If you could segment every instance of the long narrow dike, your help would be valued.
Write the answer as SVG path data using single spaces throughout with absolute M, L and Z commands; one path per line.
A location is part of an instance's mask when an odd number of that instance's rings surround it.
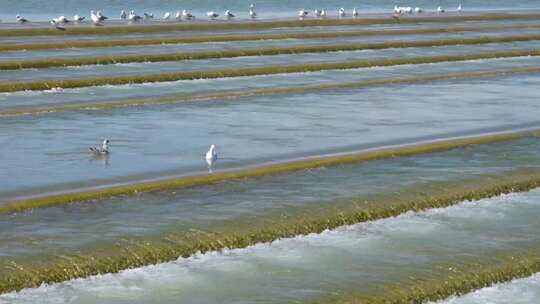
M 400 23 L 404 24 L 425 23 L 438 23 L 472 21 L 524 20 L 539 20 L 540 14 L 535 13 L 525 14 L 492 13 L 488 14 L 412 17 L 407 16 L 396 20 L 389 15 L 380 17 L 341 19 L 329 18 L 325 19 L 293 20 L 244 21 L 232 22 L 203 22 L 163 24 L 146 25 L 142 24 L 120 25 L 90 26 L 69 26 L 62 30 L 51 27 L 18 28 L 0 29 L 0 37 L 29 36 L 54 36 L 77 35 L 104 35 L 138 33 L 152 33 L 176 31 L 213 31 L 236 30 L 249 30 L 292 27 L 337 26 L 373 25 L 378 24 L 393 24 Z
M 246 68 L 241 69 L 233 68 L 215 70 L 163 73 L 155 74 L 105 77 L 79 79 L 57 80 L 49 80 L 25 82 L 8 82 L 0 83 L 0 92 L 32 91 L 37 90 L 46 90 L 57 87 L 68 88 L 77 88 L 93 86 L 135 84 L 184 80 L 224 78 L 235 77 L 310 72 L 326 70 L 337 70 L 361 68 L 402 65 L 409 64 L 421 64 L 486 59 L 507 58 L 529 56 L 536 56 L 540 55 L 540 49 L 531 49 L 529 50 L 490 52 L 486 52 L 469 54 L 434 56 L 427 56 L 407 58 L 398 58 L 348 61 L 343 62 L 323 63 L 312 63 L 292 65 L 277 65 L 264 67 Z
M 11 70 L 35 68 L 45 68 L 90 65 L 103 65 L 128 63 L 158 62 L 192 60 L 198 60 L 222 58 L 230 58 L 246 56 L 266 56 L 290 54 L 316 53 L 346 51 L 375 50 L 393 48 L 430 47 L 435 47 L 457 45 L 473 45 L 491 43 L 498 43 L 519 42 L 540 40 L 540 35 L 515 35 L 517 36 L 459 38 L 430 40 L 424 41 L 393 41 L 377 43 L 366 43 L 323 45 L 284 47 L 234 49 L 215 51 L 179 52 L 174 53 L 131 55 L 121 55 L 71 58 L 53 58 L 33 60 L 4 61 L 0 62 L 0 70 Z
M 151 106 L 195 102 L 223 101 L 253 96 L 262 96 L 286 94 L 300 94 L 308 92 L 331 90 L 341 90 L 367 88 L 378 86 L 397 85 L 401 85 L 435 81 L 441 81 L 453 79 L 466 79 L 492 77 L 522 74 L 540 73 L 540 67 L 522 67 L 517 68 L 502 69 L 482 71 L 450 73 L 397 78 L 387 78 L 335 83 L 270 88 L 236 91 L 227 90 L 208 94 L 180 95 L 167 95 L 158 97 L 127 99 L 93 102 L 69 103 L 64 103 L 53 105 L 42 106 L 38 105 L 34 106 L 16 107 L 12 109 L 0 110 L 0 117 L 9 117 L 25 115 L 47 114 L 72 111 L 89 110 L 101 110 L 119 108 L 134 106 Z
M 64 255 L 57 257 L 46 257 L 45 262 L 36 259 L 13 262 L 2 261 L 8 266 L 0 268 L 0 293 L 40 286 L 43 283 L 53 283 L 105 273 L 115 273 L 122 270 L 175 260 L 179 257 L 188 257 L 197 252 L 215 251 L 225 248 L 242 248 L 262 242 L 270 242 L 278 239 L 320 232 L 346 225 L 396 216 L 405 212 L 445 207 L 468 200 L 476 200 L 495 196 L 505 193 L 527 191 L 540 186 L 540 169 L 519 169 L 497 175 L 484 175 L 473 179 L 450 182 L 439 182 L 417 186 L 400 192 L 372 197 L 351 199 L 344 201 L 333 202 L 315 210 L 305 208 L 299 212 L 291 211 L 285 216 L 280 212 L 256 219 L 235 219 L 205 231 L 195 230 L 180 232 L 176 231 L 156 238 L 131 240 L 106 246 L 102 244 L 93 250 L 82 250 L 76 254 Z M 393 302 L 375 301 L 371 303 L 410 303 L 415 301 L 397 301 Z M 425 294 L 419 291 L 417 296 L 408 296 L 404 299 L 415 299 Z M 446 295 L 447 293 L 438 293 L 439 289 L 425 291 L 438 295 Z M 461 284 L 452 281 L 452 291 Z M 532 271 L 538 271 L 535 267 Z
M 529 131 L 513 132 L 433 141 L 419 144 L 398 146 L 354 153 L 308 158 L 304 160 L 265 165 L 245 169 L 225 171 L 212 174 L 175 178 L 108 187 L 76 192 L 68 192 L 60 194 L 24 199 L 0 203 L 0 213 L 18 212 L 34 208 L 45 207 L 80 202 L 88 202 L 123 195 L 133 195 L 145 192 L 152 192 L 173 189 L 178 189 L 203 185 L 213 184 L 229 180 L 249 178 L 299 171 L 309 169 L 375 160 L 387 158 L 409 156 L 426 153 L 444 151 L 476 144 L 484 144 L 521 139 L 528 137 L 536 137 L 540 135 L 540 130 L 531 130 Z
M 445 27 L 410 29 L 386 30 L 317 32 L 265 34 L 223 35 L 208 35 L 173 37 L 145 38 L 131 39 L 113 39 L 73 41 L 68 41 L 36 43 L 0 44 L 0 52 L 11 51 L 19 51 L 24 50 L 28 51 L 39 50 L 73 48 L 119 47 L 124 46 L 137 46 L 167 44 L 185 44 L 217 42 L 255 41 L 266 40 L 303 39 L 325 39 L 355 37 L 382 36 L 414 35 L 471 32 L 486 32 L 506 30 L 533 29 L 538 29 L 540 25 L 530 24 L 509 24 L 511 25 L 467 26 Z

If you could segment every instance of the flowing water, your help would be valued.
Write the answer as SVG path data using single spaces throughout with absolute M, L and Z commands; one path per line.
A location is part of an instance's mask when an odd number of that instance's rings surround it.
M 481 257 L 491 251 L 525 248 L 539 240 L 540 190 L 535 190 L 528 193 L 504 195 L 497 198 L 465 203 L 445 209 L 436 209 L 416 214 L 408 213 L 399 217 L 345 227 L 332 231 L 276 241 L 271 244 L 259 244 L 245 249 L 231 250 L 202 254 L 168 263 L 129 270 L 116 274 L 109 274 L 57 284 L 0 296 L 0 300 L 6 303 L 90 303 L 100 302 L 115 303 L 279 303 L 308 300 L 340 291 L 373 292 L 381 284 L 406 280 L 408 275 L 430 274 L 429 269 L 439 263 L 458 262 L 463 257 Z
M 0 93 L 0 205 L 13 198 L 175 176 L 205 174 L 324 155 L 466 136 L 539 128 L 540 73 L 529 73 L 465 79 L 467 73 L 540 66 L 540 56 L 514 58 L 490 59 L 257 76 L 88 87 L 74 89 Z M 500 251 L 519 252 L 539 244 L 540 189 L 518 193 L 390 218 L 233 250 L 200 254 L 171 262 L 1 294 L 0 303 L 297 303 L 349 292 L 376 293 L 384 284 L 407 284 L 409 276 L 433 277 L 440 264 L 460 265 L 464 259 L 480 259 Z M 134 239 L 159 239 L 168 234 L 210 229 L 224 223 L 262 223 L 278 216 L 321 210 L 366 197 L 418 190 L 492 174 L 501 177 L 517 170 L 538 169 L 540 162 L 540 142 L 536 136 L 508 142 L 470 146 L 448 151 L 344 165 L 182 189 L 110 198 L 0 215 L 0 266 L 15 261 L 40 261 L 75 255 L 106 245 L 113 253 L 117 244 Z M 277 40 L 0 52 L 0 61 L 176 52 L 220 51 L 229 49 L 431 40 L 488 36 L 537 35 L 538 20 L 494 20 L 488 21 L 289 28 L 203 32 L 132 33 L 115 35 L 10 37 L 0 38 L 0 44 L 76 41 L 92 39 L 136 39 L 198 35 L 252 34 L 469 27 L 479 26 L 476 32 L 391 35 L 346 38 Z M 228 58 L 0 71 L 0 83 L 150 74 L 168 72 L 451 55 L 540 48 L 539 40 L 523 42 L 443 46 Z M 20 26 L 6 23 L 19 13 L 34 21 L 98 9 L 113 17 L 122 9 L 153 12 L 158 16 L 167 10 L 190 9 L 199 15 L 210 9 L 237 11 L 243 20 L 249 2 L 237 1 L 121 1 L 104 0 L 50 1 L 24 0 L 3 2 L 0 29 Z M 255 90 L 446 74 L 463 73 L 460 77 L 439 81 L 286 94 L 255 95 L 210 101 L 54 112 L 61 107 L 145 98 L 153 100 L 224 92 L 235 94 Z M 508 302 L 533 303 L 538 296 L 538 275 L 448 299 L 445 303 L 504 303 Z M 299 0 L 255 3 L 261 19 L 293 17 L 299 8 L 327 7 L 333 16 L 337 7 L 357 7 L 363 12 L 389 12 L 395 3 L 388 0 L 360 4 L 349 1 Z M 538 12 L 540 1 L 468 0 L 462 3 L 467 10 L 498 12 Z M 458 0 L 420 0 L 398 5 L 420 6 L 430 10 L 439 5 L 454 10 Z M 210 144 L 217 144 L 219 157 L 215 168 L 209 172 L 203 156 Z M 104 138 L 111 139 L 111 154 L 101 158 L 89 153 L 88 147 L 99 145 Z M 33 115 L 5 116 L 10 111 L 29 110 L 47 107 L 50 112 Z M 495 31 L 483 31 L 482 26 L 501 26 Z M 532 27 L 519 29 L 504 26 L 528 24 Z

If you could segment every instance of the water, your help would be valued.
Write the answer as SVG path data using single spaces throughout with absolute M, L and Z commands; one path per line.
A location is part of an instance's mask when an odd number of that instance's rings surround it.
M 198 254 L 192 257 L 162 264 L 124 271 L 118 274 L 108 274 L 2 295 L 0 300 L 6 303 L 92 303 L 98 302 L 117 303 L 249 303 L 255 302 L 274 303 L 303 301 L 314 299 L 339 291 L 372 292 L 386 283 L 403 281 L 410 275 L 430 274 L 434 265 L 442 262 L 459 264 L 461 258 L 482 258 L 487 252 L 525 248 L 539 241 L 540 191 L 535 190 L 528 193 L 505 195 L 497 198 L 465 203 L 445 209 L 436 209 L 415 214 L 409 213 L 393 218 L 350 226 L 327 232 L 277 241 L 270 244 L 260 244 L 244 249 Z
M 15 14 L 21 14 L 33 21 L 40 21 L 49 20 L 53 17 L 62 15 L 71 16 L 75 14 L 87 14 L 92 9 L 98 9 L 103 10 L 105 14 L 113 18 L 118 18 L 121 10 L 134 10 L 141 14 L 145 12 L 153 12 L 156 17 L 162 16 L 165 11 L 175 11 L 185 9 L 190 10 L 202 19 L 206 19 L 206 12 L 213 10 L 221 14 L 228 8 L 237 14 L 239 19 L 247 18 L 248 5 L 252 2 L 241 0 L 225 0 L 218 3 L 210 0 L 197 1 L 191 0 L 185 0 L 178 2 L 166 0 L 151 0 L 147 1 L 129 0 L 119 2 L 114 0 L 72 0 L 66 1 L 56 0 L 44 2 L 37 0 L 25 0 L 23 1 L 4 1 L 3 8 L 0 18 L 5 22 L 15 22 Z M 260 19 L 296 17 L 299 9 L 327 8 L 332 15 L 337 15 L 338 7 L 345 7 L 350 13 L 355 6 L 363 12 L 391 12 L 395 4 L 416 7 L 422 7 L 427 10 L 434 10 L 439 5 L 451 10 L 457 8 L 458 2 L 462 2 L 466 10 L 536 9 L 540 8 L 540 2 L 536 0 L 511 1 L 505 0 L 468 0 L 464 1 L 450 0 L 427 0 L 397 1 L 387 0 L 364 2 L 360 3 L 350 0 L 290 0 L 282 1 L 273 0 L 269 1 L 254 1 Z
M 421 137 L 435 138 L 450 134 L 470 134 L 520 125 L 538 124 L 536 101 L 540 96 L 537 83 L 540 79 L 538 75 L 520 75 L 496 79 L 459 81 L 401 86 L 348 91 L 313 93 L 299 95 L 250 97 L 241 100 L 144 108 L 126 108 L 113 110 L 55 114 L 43 116 L 6 118 L 0 121 L 0 154 L 5 156 L 0 169 L 5 174 L 0 177 L 0 188 L 2 193 L 18 190 L 65 184 L 71 182 L 89 184 L 93 181 L 137 174 L 165 171 L 181 174 L 201 172 L 207 166 L 201 157 L 211 143 L 216 144 L 222 157 L 216 170 L 227 168 L 339 151 L 344 151 L 394 142 L 414 141 Z M 98 144 L 103 137 L 112 140 L 112 153 L 106 161 L 94 159 L 87 149 L 89 145 Z M 515 100 L 511 109 L 507 105 L 507 100 Z M 514 90 L 516 86 L 529 89 Z
M 14 79 L 21 81 L 37 81 L 45 79 L 78 79 L 113 76 L 131 76 L 143 73 L 159 73 L 239 68 L 249 68 L 295 64 L 312 64 L 359 60 L 375 60 L 397 58 L 411 58 L 415 57 L 455 55 L 486 52 L 508 51 L 534 49 L 540 47 L 540 41 L 529 41 L 527 42 L 499 43 L 475 45 L 460 45 L 424 48 L 399 48 L 379 50 L 346 51 L 322 53 L 309 53 L 293 55 L 255 56 L 201 60 L 177 61 L 150 63 L 136 63 L 60 68 L 38 69 L 30 69 L 10 71 L 0 71 L 0 82 L 10 82 Z
M 63 253 L 68 254 L 104 241 L 113 242 L 136 237 L 162 237 L 171 233 L 193 229 L 207 230 L 219 223 L 244 221 L 253 222 L 264 220 L 280 211 L 285 213 L 292 208 L 305 211 L 336 204 L 336 200 L 387 193 L 389 189 L 396 191 L 413 187 L 419 189 L 433 182 L 455 181 L 477 177 L 484 174 L 502 174 L 514 168 L 540 166 L 540 140 L 532 138 L 505 143 L 473 146 L 445 152 L 318 169 L 254 179 L 227 182 L 216 185 L 156 193 L 149 193 L 132 197 L 120 197 L 94 202 L 47 208 L 12 215 L 8 214 L 0 215 L 0 257 L 12 259 L 34 259 Z
M 497 284 L 491 287 L 483 288 L 466 295 L 459 297 L 453 297 L 447 300 L 438 302 L 438 303 L 443 304 L 502 304 L 506 303 L 527 304 L 532 304 L 536 303 L 540 297 L 540 274 L 536 274 L 530 277 L 522 279 L 517 279 L 507 283 Z

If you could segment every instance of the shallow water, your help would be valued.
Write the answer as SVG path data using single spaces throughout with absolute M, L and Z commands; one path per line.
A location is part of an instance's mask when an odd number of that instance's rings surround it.
M 66 89 L 61 92 L 47 91 L 23 91 L 11 93 L 0 93 L 0 110 L 11 110 L 29 107 L 107 101 L 123 99 L 155 97 L 175 95 L 180 96 L 227 91 L 243 91 L 247 89 L 280 88 L 292 86 L 337 83 L 345 81 L 353 81 L 368 80 L 376 78 L 383 79 L 391 79 L 421 75 L 483 71 L 531 66 L 540 64 L 540 57 L 518 57 L 514 58 L 475 60 L 456 62 L 446 62 L 430 64 L 394 66 L 341 70 L 329 70 L 316 72 L 283 74 L 211 79 L 135 84 L 111 86 L 111 85 L 70 89 Z
M 32 69 L 9 71 L 0 71 L 0 82 L 25 81 L 35 81 L 47 79 L 72 79 L 114 76 L 128 76 L 172 72 L 213 70 L 218 69 L 243 68 L 284 65 L 325 63 L 355 60 L 405 58 L 428 56 L 436 56 L 455 55 L 485 52 L 495 52 L 534 49 L 540 47 L 540 41 L 529 41 L 527 42 L 499 43 L 475 45 L 463 45 L 425 48 L 398 48 L 378 50 L 347 51 L 320 53 L 310 53 L 290 55 L 260 56 L 253 56 L 200 60 L 174 61 L 150 63 L 138 63 L 103 65 L 96 65 L 77 67 L 38 69 Z
M 100 241 L 115 241 L 132 237 L 161 237 L 169 233 L 197 229 L 207 230 L 223 221 L 230 221 L 240 218 L 249 218 L 253 222 L 258 217 L 264 219 L 279 210 L 286 213 L 291 207 L 306 211 L 334 204 L 338 200 L 386 193 L 412 187 L 421 188 L 430 183 L 466 179 L 486 174 L 501 174 L 514 168 L 540 166 L 540 140 L 532 138 L 504 143 L 473 146 L 441 153 L 437 153 L 310 170 L 261 178 L 227 182 L 216 185 L 109 199 L 102 201 L 39 209 L 11 215 L 7 214 L 0 215 L 0 258 L 27 258 L 73 251 Z
M 454 297 L 436 303 L 443 304 L 504 304 L 508 303 L 523 304 L 536 304 L 540 298 L 540 274 L 536 274 L 527 278 L 514 280 L 507 283 L 497 284 L 491 287 L 484 288 L 465 295 L 460 297 Z
M 81 279 L 0 296 L 2 303 L 33 303 L 38 300 L 42 303 L 221 303 L 244 303 L 251 302 L 278 303 L 309 300 L 340 291 L 372 292 L 385 283 L 404 281 L 410 275 L 418 276 L 433 273 L 433 266 L 442 262 L 459 264 L 462 258 L 482 258 L 486 253 L 501 250 L 522 249 L 539 241 L 540 191 L 536 190 L 527 193 L 504 195 L 500 197 L 462 204 L 448 208 L 431 210 L 415 214 L 408 213 L 399 217 L 345 227 L 332 231 L 276 241 L 271 244 L 259 244 L 245 249 L 231 250 L 202 254 L 168 263 L 124 271 L 119 274 L 108 274 L 86 279 Z
M 21 60 L 31 60 L 49 58 L 72 58 L 84 56 L 129 55 L 155 54 L 181 52 L 212 51 L 220 51 L 241 48 L 291 47 L 297 46 L 339 44 L 360 43 L 376 43 L 392 41 L 414 41 L 457 38 L 490 37 L 496 37 L 502 35 L 533 35 L 538 33 L 538 28 L 533 29 L 507 30 L 480 32 L 445 33 L 435 34 L 408 35 L 355 37 L 318 39 L 295 39 L 273 40 L 249 41 L 219 42 L 186 44 L 166 44 L 139 46 L 105 47 L 99 48 L 73 48 L 58 50 L 58 49 L 34 51 L 28 50 L 0 52 L 0 61 Z M 335 29 L 324 29 L 330 31 L 335 31 Z
M 96 179 L 107 179 L 130 175 L 164 171 L 186 174 L 205 170 L 206 164 L 201 157 L 211 143 L 216 144 L 221 157 L 216 170 L 270 161 L 282 160 L 331 152 L 348 151 L 398 142 L 413 142 L 421 138 L 437 138 L 453 134 L 471 134 L 538 124 L 536 101 L 540 96 L 538 88 L 539 75 L 521 75 L 508 77 L 399 86 L 335 92 L 311 93 L 299 95 L 252 97 L 231 101 L 138 108 L 125 108 L 112 110 L 53 114 L 44 116 L 7 118 L 0 120 L 0 154 L 5 156 L 0 166 L 0 193 L 64 184 L 69 182 L 89 184 Z M 106 160 L 93 158 L 88 152 L 88 146 L 99 143 L 104 137 L 112 140 L 112 153 Z M 508 100 L 513 100 L 513 106 L 508 108 Z M 516 86 L 523 88 L 517 92 Z

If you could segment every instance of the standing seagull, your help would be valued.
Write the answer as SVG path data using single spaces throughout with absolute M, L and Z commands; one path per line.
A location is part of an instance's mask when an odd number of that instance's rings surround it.
M 462 12 L 462 5 L 460 2 L 457 8 L 457 12 L 460 13 Z
M 212 144 L 206 154 L 205 158 L 209 168 L 212 168 L 215 162 L 217 161 L 218 157 L 215 145 Z
M 321 15 L 322 11 L 318 9 L 317 8 L 314 12 L 316 17 L 321 17 Z
M 345 17 L 346 15 L 345 10 L 344 8 L 340 8 L 338 11 L 338 16 L 341 17 Z
M 183 17 L 188 20 L 192 19 L 196 16 L 193 15 L 189 12 L 187 10 L 183 10 L 182 13 L 182 17 Z
M 359 14 L 356 8 L 354 8 L 352 13 L 353 17 L 356 17 L 354 18 L 358 17 Z
M 182 12 L 178 11 L 177 11 L 175 15 L 175 19 L 177 20 L 181 20 L 182 18 Z
M 305 17 L 309 14 L 309 12 L 303 9 L 301 9 L 298 13 L 299 18 L 301 18 L 301 19 Z
M 232 19 L 230 18 L 235 18 L 235 16 L 230 10 L 226 10 L 225 14 L 227 18 Z
M 251 19 L 255 19 L 257 17 L 257 13 L 255 11 L 254 4 L 250 4 L 249 13 L 249 15 Z
M 73 16 L 73 21 L 77 23 L 82 22 L 83 22 L 85 18 L 84 16 L 81 16 L 77 14 Z
M 170 12 L 166 12 L 163 16 L 162 19 L 165 20 L 169 20 L 171 15 L 171 14 Z
M 127 19 L 127 14 L 125 10 L 122 10 L 120 14 L 120 19 L 124 20 Z
M 437 11 L 438 14 L 444 13 L 446 11 L 440 6 L 438 6 Z
M 89 147 L 90 151 L 96 154 L 99 154 L 104 155 L 109 154 L 109 142 L 111 142 L 107 139 L 106 138 L 103 142 L 101 147 Z
M 132 22 L 138 22 L 142 20 L 143 18 L 140 16 L 135 14 L 135 13 L 132 9 L 132 12 L 131 10 L 128 16 L 129 21 Z
M 19 15 L 16 16 L 16 21 L 21 24 L 29 22 L 28 21 L 28 20 L 24 18 Z
M 98 15 L 92 10 L 90 12 L 90 16 L 93 23 L 95 24 L 99 24 L 101 20 L 100 19 Z
M 322 9 L 321 12 L 320 17 L 325 18 L 327 15 L 326 9 Z
M 104 16 L 101 11 L 97 11 L 97 13 L 96 14 L 100 21 L 104 21 L 109 18 L 105 16 Z
M 215 19 L 220 16 L 218 15 L 220 14 L 215 13 L 217 12 L 211 11 L 207 13 L 207 16 L 211 19 Z

